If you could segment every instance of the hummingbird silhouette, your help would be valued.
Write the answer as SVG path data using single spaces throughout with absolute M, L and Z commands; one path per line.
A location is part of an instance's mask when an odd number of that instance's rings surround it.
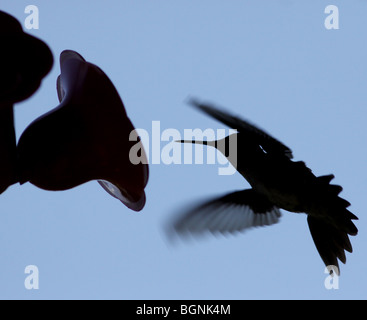
M 306 213 L 309 228 L 316 247 L 326 267 L 335 266 L 339 275 L 339 269 L 338 258 L 341 262 L 346 263 L 345 251 L 352 252 L 352 246 L 348 236 L 356 236 L 358 231 L 352 220 L 359 219 L 347 209 L 351 204 L 337 195 L 343 190 L 341 186 L 329 184 L 335 175 L 315 176 L 303 161 L 292 161 L 293 156 L 291 149 L 265 132 L 249 122 L 218 109 L 210 105 L 202 104 L 193 99 L 188 102 L 198 109 L 236 130 L 238 132 L 216 141 L 196 141 L 182 140 L 177 142 L 208 145 L 217 148 L 249 183 L 252 188 L 227 194 L 195 206 L 176 217 L 171 226 L 174 232 L 180 235 L 188 234 L 199 235 L 208 232 L 225 234 L 238 232 L 254 227 L 276 224 L 281 216 L 280 209 L 298 213 Z M 332 274 L 334 269 L 329 270 Z

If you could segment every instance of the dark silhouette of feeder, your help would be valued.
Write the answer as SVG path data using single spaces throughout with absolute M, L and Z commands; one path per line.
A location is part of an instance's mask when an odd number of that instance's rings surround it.
M 60 60 L 61 73 L 57 81 L 57 86 L 60 105 L 31 123 L 20 138 L 18 146 L 20 175 L 19 179 L 21 183 L 29 182 L 45 190 L 66 190 L 77 186 L 91 180 L 98 180 L 102 187 L 113 196 L 119 199 L 129 208 L 138 212 L 145 206 L 145 194 L 144 189 L 148 180 L 148 165 L 145 161 L 135 164 L 134 159 L 130 159 L 130 149 L 140 143 L 141 156 L 145 159 L 144 149 L 138 137 L 130 142 L 130 134 L 134 131 L 134 127 L 127 115 L 122 101 L 113 84 L 104 72 L 97 66 L 88 62 L 80 55 L 73 51 L 68 50 L 61 53 Z
M 53 57 L 51 51 L 45 43 L 38 39 L 30 35 L 23 32 L 21 25 L 15 18 L 4 12 L 0 11 L 0 41 L 1 45 L 0 56 L 0 193 L 4 192 L 9 186 L 17 182 L 17 163 L 16 140 L 14 127 L 13 110 L 13 105 L 30 97 L 40 86 L 42 79 L 48 74 L 52 67 L 53 63 Z

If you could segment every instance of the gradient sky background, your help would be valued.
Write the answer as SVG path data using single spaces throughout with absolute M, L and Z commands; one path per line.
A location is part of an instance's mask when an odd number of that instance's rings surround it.
M 366 27 L 367 5 L 366 0 L 341 1 L 337 0 L 301 1 L 292 0 L 174 1 L 148 0 L 90 1 L 2 0 L 0 8 L 14 16 L 24 24 L 26 6 L 31 4 L 39 7 L 40 29 L 26 31 L 46 42 L 54 53 L 55 63 L 51 73 L 45 78 L 40 89 L 32 98 L 15 106 L 17 137 L 36 118 L 58 105 L 55 83 L 60 71 L 58 61 L 61 50 L 74 49 L 104 70 L 115 85 L 135 126 L 151 131 L 152 121 L 161 121 L 161 129 L 175 128 L 183 133 L 184 129 L 227 128 L 220 123 L 186 105 L 184 101 L 190 95 L 218 104 L 254 122 L 290 147 L 294 151 L 295 160 L 304 160 L 316 175 L 335 174 L 334 182 L 343 186 L 342 197 L 353 203 L 350 210 L 358 216 L 359 236 L 351 238 L 355 253 L 347 255 L 347 264 L 342 266 L 338 290 L 326 290 L 324 267 L 310 236 L 305 215 L 284 212 L 280 224 L 228 238 L 208 237 L 200 241 L 184 242 L 174 246 L 167 242 L 163 229 L 165 222 L 185 206 L 203 198 L 246 188 L 248 184 L 240 175 L 218 176 L 218 165 L 151 165 L 146 207 L 139 213 L 132 212 L 105 192 L 96 182 L 90 182 L 72 190 L 61 192 L 44 191 L 29 184 L 11 186 L 0 198 L 0 299 L 367 299 L 366 255 L 367 137 L 367 54 Z M 340 13 L 340 30 L 325 30 L 325 7 L 331 4 L 338 6 Z M 40 289 L 29 291 L 24 286 L 26 265 L 37 265 L 40 273 Z

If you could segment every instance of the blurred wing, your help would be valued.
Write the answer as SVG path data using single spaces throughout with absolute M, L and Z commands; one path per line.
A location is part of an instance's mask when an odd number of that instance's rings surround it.
M 251 189 L 232 193 L 216 199 L 206 202 L 191 209 L 183 213 L 172 225 L 172 231 L 180 235 L 189 233 L 195 235 L 203 234 L 208 232 L 225 234 L 239 232 L 250 228 L 271 225 L 277 223 L 281 215 L 279 208 L 275 207 L 267 198 Z
M 285 145 L 254 125 L 238 117 L 231 115 L 212 106 L 202 104 L 193 99 L 190 99 L 189 103 L 218 120 L 232 128 L 237 130 L 237 131 L 245 134 L 259 143 L 266 152 L 276 155 L 281 155 L 285 156 L 290 159 L 294 158 L 293 157 L 291 149 L 286 146 Z

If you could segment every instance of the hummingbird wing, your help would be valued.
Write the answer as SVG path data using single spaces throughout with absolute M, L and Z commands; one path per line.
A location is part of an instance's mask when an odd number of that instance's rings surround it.
M 248 189 L 231 193 L 221 197 L 213 199 L 195 206 L 182 213 L 171 225 L 171 231 L 179 235 L 189 234 L 198 235 L 210 232 L 214 234 L 220 233 L 224 234 L 240 232 L 253 227 L 267 226 L 278 223 L 281 214 L 279 208 L 275 206 L 264 196 L 252 189 Z
M 199 109 L 232 128 L 237 130 L 238 132 L 246 134 L 251 139 L 258 142 L 265 151 L 274 155 L 285 156 L 290 159 L 294 158 L 293 157 L 291 149 L 264 131 L 247 121 L 220 110 L 213 106 L 201 103 L 194 99 L 190 99 L 189 103 Z

